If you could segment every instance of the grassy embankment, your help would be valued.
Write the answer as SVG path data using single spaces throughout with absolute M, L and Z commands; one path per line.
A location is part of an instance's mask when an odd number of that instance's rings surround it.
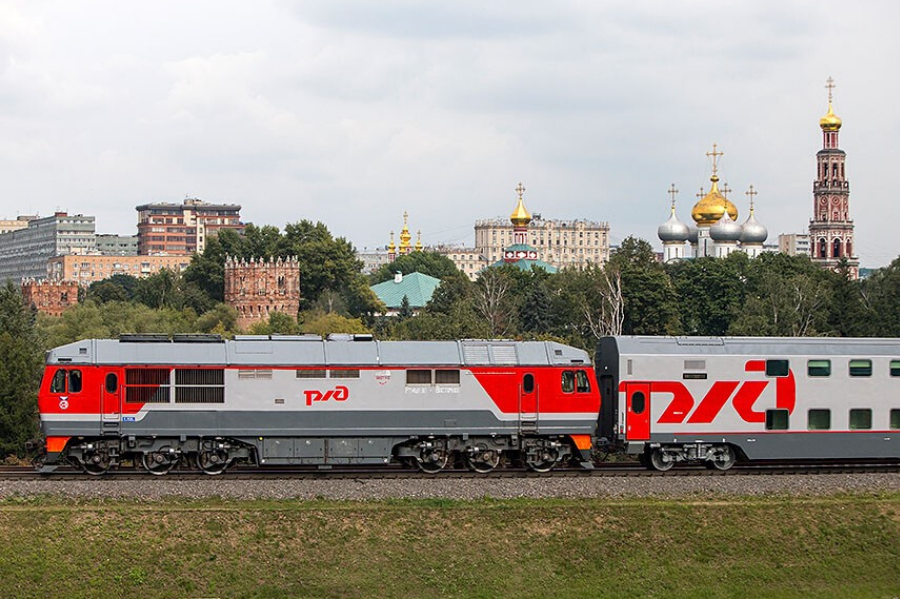
M 900 494 L 801 499 L 579 500 L 329 502 L 230 502 L 215 500 L 192 502 L 71 502 L 53 498 L 0 501 L 0 597 L 450 597 L 848 597 L 900 597 Z

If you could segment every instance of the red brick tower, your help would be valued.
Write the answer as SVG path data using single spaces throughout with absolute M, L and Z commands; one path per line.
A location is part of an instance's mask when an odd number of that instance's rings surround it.
M 21 285 L 23 300 L 26 306 L 34 305 L 39 312 L 53 316 L 60 316 L 64 310 L 77 304 L 79 287 L 77 281 L 66 281 L 23 279 Z
M 845 175 L 845 152 L 838 147 L 838 135 L 843 121 L 833 112 L 832 101 L 833 80 L 829 77 L 827 84 L 829 104 L 827 114 L 820 119 L 820 126 L 823 132 L 823 148 L 817 154 L 817 177 L 814 183 L 814 200 L 813 217 L 810 221 L 809 228 L 810 249 L 812 261 L 825 268 L 835 269 L 843 256 L 848 260 L 852 278 L 857 279 L 859 260 L 854 254 L 854 224 L 849 215 L 849 183 Z
M 225 303 L 235 308 L 239 314 L 238 324 L 239 328 L 247 328 L 254 323 L 266 320 L 272 312 L 282 312 L 296 317 L 300 303 L 300 271 L 297 257 L 279 258 L 240 260 L 229 257 L 225 261 L 224 292 Z

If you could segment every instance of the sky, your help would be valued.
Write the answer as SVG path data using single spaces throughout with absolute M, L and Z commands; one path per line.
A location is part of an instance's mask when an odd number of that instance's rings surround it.
M 852 3 L 832 1 L 525 1 L 331 0 L 318 2 L 213 0 L 130 2 L 118 0 L 0 0 L 0 218 L 60 210 L 96 216 L 98 233 L 135 234 L 138 204 L 196 199 L 241 204 L 243 221 L 279 226 L 305 219 L 320 221 L 361 249 L 387 245 L 390 230 L 399 233 L 404 210 L 426 244 L 473 244 L 475 219 L 509 216 L 516 204 L 516 184 L 524 183 L 526 207 L 546 218 L 608 221 L 613 244 L 633 234 L 660 247 L 655 228 L 669 217 L 669 185 L 676 185 L 679 218 L 687 220 L 701 186 L 708 192 L 712 143 L 722 152 L 719 173 L 744 221 L 749 184 L 757 190 L 755 214 L 775 243 L 778 234 L 804 232 L 811 216 L 816 153 L 823 145 L 818 120 L 827 110 L 826 79 L 835 78 L 834 111 L 844 120 L 839 144 L 846 151 L 857 252 L 864 267 L 882 267 L 900 255 L 896 190 L 890 175 L 898 163 L 900 78 L 894 72 L 900 56 L 900 3 L 887 0 Z

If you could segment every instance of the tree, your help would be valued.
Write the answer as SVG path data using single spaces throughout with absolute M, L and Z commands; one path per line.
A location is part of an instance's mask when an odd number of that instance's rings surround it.
M 476 310 L 487 322 L 491 337 L 497 338 L 509 336 L 513 330 L 516 310 L 511 293 L 512 283 L 510 273 L 503 269 L 497 267 L 485 269 L 480 275 L 475 285 L 474 303 Z
M 24 304 L 21 292 L 15 284 L 8 280 L 0 289 L 0 459 L 12 454 L 24 455 L 26 441 L 35 437 L 37 432 L 37 392 L 42 370 L 43 358 L 35 324 L 35 311 Z
M 309 311 L 301 314 L 301 323 L 300 328 L 303 333 L 316 334 L 323 336 L 333 333 L 363 334 L 371 332 L 363 323 L 359 318 L 349 318 L 336 313 L 325 313 L 317 311 Z
M 375 284 L 385 281 L 391 280 L 398 271 L 404 274 L 409 274 L 416 272 L 437 278 L 442 279 L 460 272 L 452 261 L 447 257 L 436 252 L 425 252 L 420 251 L 399 256 L 389 264 L 383 265 L 371 276 L 371 283 Z
M 622 334 L 637 335 L 663 335 L 676 333 L 679 327 L 678 316 L 677 295 L 661 264 L 657 262 L 652 247 L 647 241 L 628 236 L 622 243 L 619 249 L 611 255 L 607 268 L 620 274 L 623 306 Z
M 680 316 L 681 332 L 687 335 L 718 336 L 725 335 L 731 323 L 741 310 L 746 296 L 746 273 L 750 267 L 747 255 L 742 252 L 735 252 L 724 259 L 708 257 L 679 261 L 665 266 L 678 298 L 677 304 Z
M 271 312 L 269 317 L 265 322 L 255 323 L 250 330 L 251 334 L 262 335 L 269 335 L 273 334 L 282 335 L 296 335 L 300 333 L 300 327 L 296 318 L 292 315 L 281 312 Z
M 413 311 L 410 305 L 409 301 L 408 296 L 404 295 L 401 301 L 401 303 L 397 314 L 397 318 L 402 321 L 412 317 L 413 315 Z

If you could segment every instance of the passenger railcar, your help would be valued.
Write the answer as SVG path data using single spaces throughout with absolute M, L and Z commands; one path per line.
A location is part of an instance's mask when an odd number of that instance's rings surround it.
M 385 464 L 394 461 L 408 462 L 427 472 L 437 472 L 459 457 L 474 471 L 489 472 L 506 456 L 541 472 L 566 459 L 589 461 L 601 401 L 587 352 L 553 342 L 476 341 L 395 342 L 374 340 L 369 336 L 240 337 L 226 341 L 206 336 L 132 336 L 114 340 L 85 340 L 50 350 L 39 394 L 39 409 L 46 450 L 42 471 L 51 472 L 59 463 L 70 462 L 98 475 L 126 460 L 142 464 L 152 474 L 164 474 L 180 463 L 191 462 L 207 474 L 217 474 L 236 461 L 265 465 Z
M 607 442 L 627 452 L 640 455 L 653 468 L 664 471 L 681 461 L 703 461 L 725 471 L 738 460 L 900 458 L 900 339 L 611 337 L 600 340 L 594 365 L 604 400 L 600 429 Z

